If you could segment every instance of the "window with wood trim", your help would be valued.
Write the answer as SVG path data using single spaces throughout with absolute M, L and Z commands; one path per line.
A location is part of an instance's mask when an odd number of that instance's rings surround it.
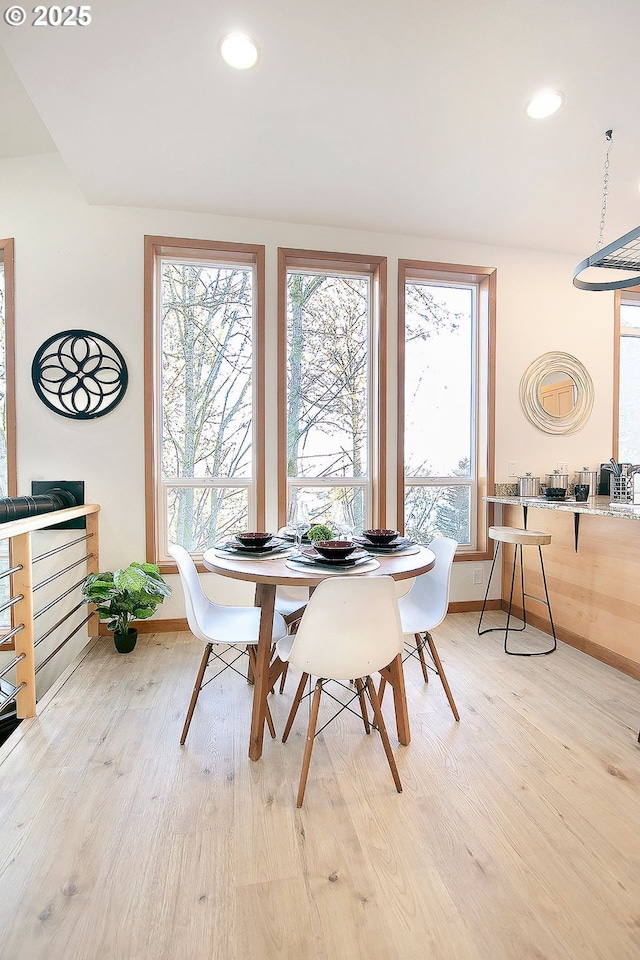
M 17 496 L 16 433 L 15 384 L 15 338 L 14 243 L 13 239 L 0 240 L 0 497 Z M 10 565 L 9 552 L 9 540 L 2 540 L 0 544 L 0 572 L 8 569 Z M 8 601 L 10 593 L 10 577 L 3 577 L 0 581 L 0 608 Z M 11 628 L 11 609 L 0 611 L 0 636 Z M 6 644 L 0 643 L 0 649 L 14 649 L 14 640 Z
M 154 511 L 147 516 L 148 555 L 161 563 L 172 564 L 167 553 L 168 542 L 180 543 L 195 557 L 239 528 L 261 529 L 264 523 L 264 246 L 149 237 L 145 239 L 146 400 L 148 501 Z
M 404 260 L 399 262 L 399 354 L 398 377 L 399 413 L 398 526 L 410 537 L 424 544 L 439 535 L 452 537 L 460 543 L 459 554 L 476 558 L 487 554 L 487 513 L 483 499 L 492 480 L 493 448 L 493 335 L 495 324 L 495 269 Z
M 304 501 L 311 522 L 325 522 L 360 529 L 378 521 L 385 511 L 384 471 L 379 467 L 384 460 L 386 366 L 383 350 L 386 314 L 386 262 L 384 258 L 280 248 L 279 253 L 279 389 L 280 404 L 279 431 L 279 522 L 285 523 L 288 503 Z
M 617 292 L 615 300 L 615 332 L 614 355 L 615 360 L 614 435 L 614 453 L 618 462 L 640 464 L 640 290 L 634 288 Z
M 15 341 L 14 294 L 14 241 L 10 239 L 0 240 L 0 497 L 16 496 L 16 449 L 15 426 L 15 367 L 14 363 Z

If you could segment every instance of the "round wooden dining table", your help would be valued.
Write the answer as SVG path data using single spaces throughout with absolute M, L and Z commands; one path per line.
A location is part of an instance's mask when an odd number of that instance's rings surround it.
M 249 747 L 249 758 L 257 761 L 262 754 L 267 698 L 279 672 L 278 665 L 271 666 L 272 633 L 277 585 L 309 587 L 311 590 L 327 577 L 346 573 L 323 568 L 295 569 L 287 564 L 288 557 L 280 556 L 267 559 L 238 559 L 220 555 L 213 547 L 203 554 L 203 564 L 209 570 L 221 576 L 256 583 L 255 604 L 261 608 L 259 636 L 256 653 L 257 657 L 253 678 L 254 682 L 253 701 Z M 400 553 L 393 555 L 375 555 L 380 564 L 374 570 L 351 571 L 350 576 L 366 577 L 387 575 L 398 581 L 413 578 L 431 570 L 435 564 L 435 555 L 429 548 L 421 547 L 415 552 Z M 393 689 L 398 740 L 403 744 L 411 742 L 401 654 L 380 673 Z

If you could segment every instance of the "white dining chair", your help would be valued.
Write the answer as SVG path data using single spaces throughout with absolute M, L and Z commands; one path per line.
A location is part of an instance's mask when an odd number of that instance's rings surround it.
M 295 587 L 277 586 L 275 600 L 275 610 L 282 615 L 287 626 L 288 633 L 294 633 L 296 630 L 309 598 L 309 592 L 307 588 Z M 280 677 L 279 693 L 283 694 L 289 665 L 285 664 Z
M 365 693 L 369 696 L 373 712 L 374 724 L 380 732 L 385 752 L 397 790 L 403 791 L 371 674 L 389 665 L 402 651 L 403 639 L 394 580 L 388 576 L 360 578 L 354 576 L 329 577 L 320 583 L 309 600 L 296 632 L 278 641 L 275 647 L 278 657 L 300 669 L 302 673 L 282 738 L 286 742 L 310 676 L 316 676 L 296 805 L 302 807 L 316 730 L 321 697 L 326 681 L 338 681 L 350 694 L 350 699 L 340 707 L 339 713 L 358 698 L 366 733 L 370 732 Z M 347 684 L 352 679 L 355 685 L 355 693 Z
M 276 611 L 281 614 L 289 626 L 300 620 L 305 607 L 308 601 L 309 593 L 308 589 L 300 587 L 295 587 L 277 586 L 276 590 L 275 605 Z
M 460 721 L 459 714 L 437 651 L 431 632 L 442 623 L 447 613 L 454 556 L 458 545 L 457 541 L 450 538 L 440 537 L 431 541 L 429 548 L 436 556 L 435 566 L 429 571 L 417 577 L 409 591 L 399 599 L 399 606 L 403 632 L 414 635 L 416 645 L 405 642 L 403 661 L 407 661 L 411 656 L 420 660 L 425 683 L 429 682 L 428 665 L 425 659 L 425 647 L 427 647 L 433 663 L 433 668 L 439 676 L 456 721 Z M 379 696 L 381 703 L 384 696 L 385 682 L 383 677 L 379 690 Z
M 246 607 L 219 605 L 209 599 L 204 593 L 196 567 L 190 555 L 181 545 L 169 544 L 168 552 L 176 562 L 184 594 L 187 619 L 191 632 L 206 644 L 201 660 L 179 743 L 184 745 L 200 690 L 212 679 L 203 682 L 206 668 L 217 660 L 221 668 L 215 676 L 229 668 L 247 679 L 233 664 L 246 652 L 249 656 L 251 667 L 255 670 L 256 656 L 261 612 L 259 607 Z M 274 613 L 273 622 L 272 643 L 287 635 L 287 628 L 284 618 L 278 613 Z M 229 662 L 213 648 L 219 644 L 224 644 L 226 648 L 239 648 L 236 656 Z M 275 738 L 275 730 L 270 711 L 267 704 L 266 717 L 271 736 Z

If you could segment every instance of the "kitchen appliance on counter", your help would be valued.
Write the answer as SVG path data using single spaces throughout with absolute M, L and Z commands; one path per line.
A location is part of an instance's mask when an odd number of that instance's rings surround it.
M 545 487 L 550 488 L 561 488 L 568 489 L 568 481 L 569 479 L 568 474 L 562 473 L 555 471 L 552 473 L 546 475 L 546 480 Z
M 586 465 L 582 469 L 575 472 L 574 484 L 581 485 L 589 485 L 589 498 L 597 496 L 598 490 L 599 476 L 598 471 L 590 471 Z
M 525 475 L 518 478 L 519 492 L 519 497 L 537 497 L 540 493 L 540 477 L 532 477 L 531 473 L 526 473 Z
M 567 491 L 566 487 L 546 487 L 544 496 L 548 500 L 559 501 L 563 501 L 566 499 Z
M 602 463 L 600 469 L 600 475 L 598 490 L 599 495 L 605 496 L 609 496 L 610 492 L 611 467 L 610 463 Z

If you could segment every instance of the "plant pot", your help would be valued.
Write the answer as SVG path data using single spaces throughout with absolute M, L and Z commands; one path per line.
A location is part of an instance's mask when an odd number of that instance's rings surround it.
M 126 634 L 114 632 L 113 634 L 115 647 L 119 653 L 129 653 L 135 648 L 138 636 L 138 631 L 134 628 L 130 628 Z

